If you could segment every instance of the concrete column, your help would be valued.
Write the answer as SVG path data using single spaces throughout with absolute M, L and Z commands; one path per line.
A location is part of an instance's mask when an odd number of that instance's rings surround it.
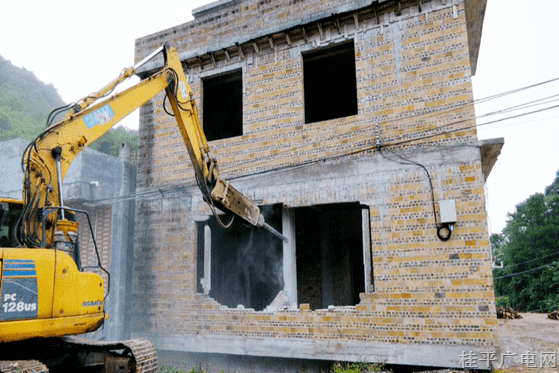
M 110 293 L 107 299 L 105 310 L 109 313 L 110 317 L 106 325 L 106 340 L 122 340 L 130 337 L 130 307 L 132 290 L 131 274 L 132 268 L 134 224 L 134 201 L 121 200 L 113 204 L 111 222 L 110 281 Z M 118 195 L 123 196 L 132 193 L 135 189 L 135 167 L 129 163 L 129 153 L 125 145 L 120 151 L 121 169 L 121 179 Z
M 295 218 L 294 210 L 289 208 L 284 207 L 282 211 L 282 234 L 288 238 L 289 242 L 283 241 L 283 266 L 284 290 L 287 295 L 288 303 L 290 305 L 298 305 L 297 292 L 297 281 L 296 258 L 296 251 Z
M 202 285 L 204 290 L 204 294 L 208 295 L 211 288 L 211 229 L 207 223 L 204 227 L 204 277 L 202 280 Z
M 330 214 L 324 211 L 319 214 L 320 226 L 320 256 L 322 288 L 322 307 L 326 308 L 330 305 L 334 305 L 334 287 L 332 266 L 333 264 L 332 256 L 333 252 L 332 241 L 330 231 Z
M 370 231 L 371 233 L 370 220 L 370 214 L 369 210 L 367 206 L 362 206 L 362 226 L 363 248 L 364 273 L 365 281 L 365 292 L 370 293 L 374 291 L 372 281 L 372 262 Z

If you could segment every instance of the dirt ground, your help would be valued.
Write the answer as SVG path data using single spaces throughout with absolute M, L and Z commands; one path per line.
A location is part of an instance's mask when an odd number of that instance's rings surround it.
M 543 373 L 552 372 L 556 373 L 559 372 L 558 368 L 552 368 L 551 359 L 555 358 L 555 366 L 559 363 L 557 360 L 559 353 L 559 321 L 555 320 L 549 319 L 546 314 L 534 313 L 521 313 L 523 319 L 498 319 L 498 330 L 501 348 L 501 353 L 506 353 L 517 354 L 507 358 L 504 373 L 531 372 Z M 522 365 L 522 354 L 528 362 Z M 547 364 L 544 360 L 544 363 L 542 368 L 542 357 L 549 360 Z M 530 358 L 534 359 L 530 363 Z

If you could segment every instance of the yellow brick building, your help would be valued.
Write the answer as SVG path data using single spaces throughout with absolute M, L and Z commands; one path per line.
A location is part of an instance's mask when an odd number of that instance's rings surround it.
M 471 77 L 475 72 L 486 1 L 465 0 L 396 1 L 390 0 L 220 0 L 193 11 L 194 21 L 136 40 L 136 61 L 166 42 L 177 48 L 201 113 L 204 129 L 225 178 L 262 207 L 267 221 L 289 238 L 289 243 L 234 222 L 231 228 L 223 229 L 199 194 L 182 140 L 173 118 L 164 113 L 162 94 L 141 108 L 133 278 L 132 337 L 148 337 L 169 360 L 219 360 L 224 367 L 273 361 L 283 367 L 301 368 L 301 361 L 368 361 L 427 366 L 460 366 L 464 352 L 496 351 L 497 336 L 491 260 L 483 185 L 503 144 L 502 140 L 481 142 L 477 139 Z M 145 77 L 158 68 L 162 61 L 154 61 L 141 72 Z M 226 224 L 230 217 L 219 217 Z

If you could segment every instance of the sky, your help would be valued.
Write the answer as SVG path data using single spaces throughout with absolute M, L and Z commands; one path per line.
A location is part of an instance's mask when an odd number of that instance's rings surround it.
M 88 2 L 62 0 L 40 1 L 6 1 L 0 4 L 3 16 L 0 25 L 0 54 L 15 65 L 31 71 L 44 82 L 53 84 L 65 102 L 73 102 L 86 95 L 97 90 L 119 75 L 122 69 L 134 64 L 134 41 L 138 38 L 193 20 L 192 9 L 212 2 L 207 0 L 167 0 L 156 7 L 146 1 L 115 1 L 99 0 Z M 488 0 L 476 74 L 473 78 L 474 98 L 478 100 L 559 77 L 559 23 L 554 18 L 559 12 L 559 0 L 538 0 L 538 6 L 531 6 L 524 0 Z M 507 223 L 507 213 L 514 212 L 515 206 L 552 183 L 559 168 L 559 153 L 557 143 L 559 139 L 559 108 L 479 127 L 478 134 L 480 139 L 504 137 L 505 145 L 486 183 L 486 197 L 490 233 L 500 233 Z M 559 81 L 477 104 L 475 113 L 480 116 L 559 93 Z M 550 104 L 477 119 L 479 124 L 559 104 L 555 102 Z M 122 121 L 126 127 L 138 129 L 138 116 L 136 112 Z M 132 80 L 126 87 L 139 80 Z

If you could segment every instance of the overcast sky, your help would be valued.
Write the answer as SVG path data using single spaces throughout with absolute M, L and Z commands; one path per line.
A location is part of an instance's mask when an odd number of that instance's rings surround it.
M 44 1 L 6 1 L 1 2 L 2 19 L 0 23 L 0 54 L 17 66 L 33 71 L 38 78 L 55 86 L 65 102 L 72 102 L 100 88 L 118 75 L 122 68 L 134 64 L 134 39 L 193 20 L 192 9 L 211 2 L 207 0 L 166 0 L 154 8 L 152 2 L 138 1 L 99 0 L 92 2 L 58 0 Z M 488 0 L 477 72 L 474 78 L 474 97 L 478 99 L 559 77 L 558 48 L 559 23 L 555 20 L 559 12 L 559 0 L 539 0 L 536 7 L 519 0 Z M 508 212 L 513 212 L 516 205 L 535 193 L 544 191 L 545 186 L 552 182 L 559 167 L 559 155 L 557 144 L 559 137 L 559 109 L 553 109 L 540 113 L 479 127 L 479 138 L 505 137 L 503 150 L 488 179 L 486 186 L 490 233 L 499 233 L 505 226 Z M 559 83 L 553 83 L 476 105 L 476 112 L 478 116 L 559 93 Z M 522 113 L 514 110 L 502 116 L 493 116 L 477 119 L 479 124 Z M 132 115 L 123 121 L 127 127 L 138 128 L 137 115 Z M 541 105 L 524 111 L 539 110 Z M 556 101 L 546 106 L 558 105 Z

